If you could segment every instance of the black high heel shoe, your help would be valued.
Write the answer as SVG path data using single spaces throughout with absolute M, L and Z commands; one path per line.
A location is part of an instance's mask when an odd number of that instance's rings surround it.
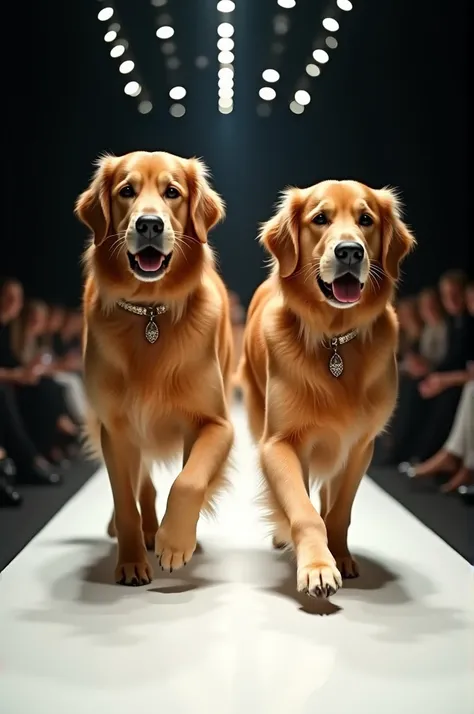
M 20 506 L 23 500 L 21 495 L 12 484 L 12 482 L 16 474 L 16 468 L 14 463 L 10 458 L 6 457 L 1 459 L 0 460 L 0 507 L 16 507 Z

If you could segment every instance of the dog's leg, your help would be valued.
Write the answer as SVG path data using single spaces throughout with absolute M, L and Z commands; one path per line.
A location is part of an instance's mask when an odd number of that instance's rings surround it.
M 292 544 L 291 529 L 290 524 L 285 514 L 268 489 L 268 499 L 270 514 L 269 520 L 273 522 L 274 526 L 274 531 L 272 541 L 274 548 L 280 550 L 285 549 Z M 301 463 L 302 472 L 306 491 L 309 497 L 310 492 L 309 475 L 309 467 L 307 463 Z
M 142 527 L 145 545 L 148 550 L 153 551 L 154 549 L 156 534 L 159 526 L 156 511 L 156 497 L 157 493 L 151 477 L 149 466 L 142 462 L 140 477 L 139 490 L 139 501 L 141 513 Z
M 326 597 L 334 593 L 342 585 L 342 579 L 327 545 L 327 537 L 325 523 L 312 504 L 308 494 L 305 482 L 305 472 L 294 446 L 287 441 L 270 439 L 261 444 L 260 453 L 262 468 L 270 488 L 286 517 L 290 526 L 291 537 L 297 560 L 297 589 L 317 597 Z
M 335 559 L 340 571 L 345 578 L 353 578 L 358 576 L 359 572 L 357 564 L 352 557 L 348 548 L 347 537 L 351 519 L 352 506 L 362 478 L 366 472 L 373 455 L 374 444 L 372 440 L 370 443 L 359 444 L 351 450 L 345 467 L 335 478 L 331 488 L 331 499 L 325 518 L 329 548 Z
M 200 512 L 222 476 L 233 442 L 233 427 L 228 419 L 224 417 L 203 425 L 196 433 L 185 440 L 184 450 L 185 464 L 171 488 L 164 517 L 156 537 L 155 551 L 160 560 L 161 567 L 172 572 L 186 564 L 192 556 L 196 547 L 196 529 Z
M 102 425 L 101 434 L 101 445 L 110 480 L 114 502 L 114 515 L 113 519 L 118 541 L 118 556 L 115 574 L 116 582 L 127 585 L 141 585 L 151 583 L 152 571 L 148 562 L 142 531 L 141 517 L 137 507 L 137 495 L 141 460 L 139 451 L 135 446 L 124 440 L 123 435 L 111 435 Z

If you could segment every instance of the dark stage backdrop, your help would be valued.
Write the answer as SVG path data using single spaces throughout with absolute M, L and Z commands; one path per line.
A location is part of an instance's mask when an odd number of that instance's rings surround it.
M 75 197 L 88 183 L 93 159 L 106 149 L 118 154 L 136 149 L 161 149 L 187 156 L 202 155 L 211 168 L 215 185 L 228 204 L 228 220 L 212 235 L 226 282 L 247 302 L 264 273 L 263 255 L 255 240 L 258 223 L 268 218 L 279 191 L 289 184 L 307 185 L 326 178 L 355 178 L 377 188 L 389 184 L 400 187 L 407 207 L 407 217 L 418 238 L 420 247 L 406 265 L 402 291 L 409 292 L 435 280 L 446 267 L 467 266 L 469 245 L 467 169 L 467 0 L 455 4 L 430 0 L 353 0 L 354 9 L 342 17 L 337 47 L 321 75 L 314 81 L 311 104 L 302 116 L 292 115 L 288 108 L 295 81 L 303 73 L 311 41 L 328 3 L 299 0 L 280 65 L 283 80 L 270 117 L 262 119 L 255 114 L 262 71 L 268 64 L 272 19 L 278 8 L 275 0 L 235 0 L 235 101 L 233 114 L 222 115 L 217 112 L 216 0 L 169 0 L 166 9 L 173 17 L 182 69 L 181 80 L 188 90 L 185 117 L 176 120 L 167 113 L 170 104 L 160 48 L 153 23 L 155 10 L 148 2 L 115 2 L 144 79 L 153 97 L 154 109 L 149 115 L 139 115 L 136 102 L 123 94 L 124 79 L 103 40 L 105 25 L 96 20 L 100 5 L 94 0 L 8 3 L 9 7 L 5 28 L 9 62 L 4 75 L 8 128 L 4 135 L 8 158 L 1 272 L 15 275 L 24 281 L 30 294 L 75 306 L 81 297 L 80 255 L 87 235 L 72 215 Z M 195 56 L 208 55 L 211 65 L 205 70 L 195 69 Z

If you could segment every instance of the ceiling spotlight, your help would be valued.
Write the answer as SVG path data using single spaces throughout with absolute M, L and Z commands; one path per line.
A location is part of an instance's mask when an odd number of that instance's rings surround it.
M 161 46 L 161 50 L 164 54 L 168 55 L 173 54 L 176 50 L 176 45 L 172 42 L 165 41 Z
M 217 28 L 217 32 L 220 37 L 227 38 L 231 38 L 234 33 L 234 26 L 229 23 L 225 22 L 220 24 Z
M 110 19 L 113 16 L 114 12 L 113 8 L 109 7 L 103 7 L 99 12 L 97 16 L 99 21 L 106 21 Z
M 352 10 L 353 6 L 350 0 L 337 0 L 337 5 L 340 9 L 344 11 L 348 11 Z
M 218 74 L 219 79 L 224 80 L 233 80 L 234 74 L 233 70 L 229 67 L 227 67 L 219 69 Z
M 209 64 L 209 59 L 205 56 L 197 56 L 195 60 L 196 67 L 199 69 L 205 69 Z
M 292 101 L 289 106 L 290 110 L 295 114 L 302 114 L 304 111 L 304 106 L 300 105 L 296 101 Z
M 234 90 L 230 87 L 222 87 L 221 89 L 220 87 L 218 94 L 219 98 L 227 99 L 231 99 L 234 95 Z
M 120 32 L 121 28 L 120 24 L 118 23 L 112 23 L 109 27 L 109 31 L 113 31 L 117 33 Z
M 181 104 L 177 103 L 172 105 L 171 104 L 170 111 L 169 109 L 171 115 L 176 118 L 180 118 L 180 117 L 184 116 L 185 112 L 186 112 L 185 107 Z
M 259 90 L 259 94 L 260 98 L 266 101 L 272 101 L 276 96 L 276 92 L 273 88 L 269 87 L 263 87 Z
M 174 30 L 171 26 L 165 25 L 163 25 L 156 30 L 156 36 L 160 39 L 167 40 L 165 39 L 170 39 L 174 34 Z
M 171 99 L 175 100 L 179 100 L 183 99 L 186 95 L 186 93 L 187 93 L 185 88 L 181 86 L 175 86 L 170 90 L 169 95 Z
M 320 68 L 316 65 L 311 63 L 306 66 L 306 72 L 309 76 L 314 77 L 319 76 L 321 72 Z
M 233 102 L 232 98 L 229 98 L 221 97 L 218 102 L 219 106 L 220 107 L 225 109 L 233 106 Z
M 223 51 L 218 54 L 218 62 L 222 64 L 231 64 L 234 60 L 234 55 L 232 52 L 228 51 Z
M 144 100 L 139 103 L 138 107 L 138 111 L 142 114 L 147 114 L 152 111 L 153 106 L 150 100 Z
M 181 63 L 178 57 L 174 56 L 170 56 L 172 57 L 167 58 L 165 63 L 168 68 L 169 69 L 173 71 L 177 70 L 180 67 Z
M 294 98 L 296 102 L 300 105 L 304 106 L 309 104 L 311 100 L 311 96 L 310 95 L 307 91 L 303 90 L 299 90 L 295 92 Z
M 218 41 L 217 43 L 217 47 L 219 51 L 231 51 L 234 47 L 234 41 L 230 38 L 221 37 Z
M 235 8 L 235 3 L 231 0 L 220 0 L 217 4 L 217 11 L 220 12 L 224 13 L 228 13 L 232 12 Z
M 336 49 L 338 46 L 338 42 L 336 38 L 330 36 L 326 38 L 325 42 L 327 46 L 331 49 Z
M 337 32 L 339 28 L 339 23 L 334 19 L 330 18 L 327 18 L 323 19 L 322 24 L 325 29 L 330 32 Z
M 276 82 L 280 79 L 280 75 L 279 72 L 273 69 L 265 69 L 262 74 L 262 78 L 267 82 L 272 83 Z
M 155 7 L 161 7 L 166 5 L 167 1 L 168 0 L 151 0 L 151 4 Z
M 124 89 L 124 93 L 130 96 L 131 96 L 135 97 L 139 95 L 142 90 L 142 88 L 137 81 L 130 81 L 125 85 Z
M 126 60 L 120 64 L 119 67 L 119 72 L 123 74 L 127 74 L 131 72 L 134 69 L 135 65 L 133 61 L 131 60 Z
M 273 21 L 273 25 L 275 34 L 279 35 L 283 35 L 288 32 L 290 27 L 290 23 L 288 17 L 284 15 L 276 15 Z
M 277 4 L 281 7 L 285 9 L 290 9 L 296 6 L 296 0 L 277 0 Z
M 271 105 L 267 102 L 263 102 L 257 105 L 257 115 L 261 117 L 266 117 L 270 116 L 272 109 Z
M 111 42 L 115 40 L 117 36 L 117 32 L 116 32 L 113 30 L 109 30 L 104 36 L 104 41 L 107 42 Z
M 117 58 L 123 55 L 125 51 L 125 46 L 121 44 L 116 44 L 110 51 L 110 56 L 114 58 Z
M 229 114 L 232 112 L 233 108 L 233 104 L 229 105 L 231 106 L 221 107 L 223 106 L 219 105 L 219 109 L 220 113 L 225 114 Z
M 328 63 L 329 57 L 328 53 L 324 50 L 320 49 L 316 49 L 313 53 L 313 57 L 318 63 L 323 64 Z
M 227 88 L 229 89 L 233 88 L 234 84 L 234 82 L 232 78 L 228 78 L 226 79 L 219 79 L 218 81 L 218 85 L 219 89 Z

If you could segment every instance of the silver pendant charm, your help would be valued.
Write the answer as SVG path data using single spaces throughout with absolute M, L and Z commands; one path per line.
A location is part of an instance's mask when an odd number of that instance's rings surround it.
M 155 343 L 159 336 L 159 329 L 154 320 L 152 315 L 146 327 L 145 334 L 147 341 L 151 344 Z
M 344 364 L 342 358 L 335 350 L 329 361 L 329 369 L 331 373 L 335 378 L 339 378 L 343 374 L 344 368 Z

